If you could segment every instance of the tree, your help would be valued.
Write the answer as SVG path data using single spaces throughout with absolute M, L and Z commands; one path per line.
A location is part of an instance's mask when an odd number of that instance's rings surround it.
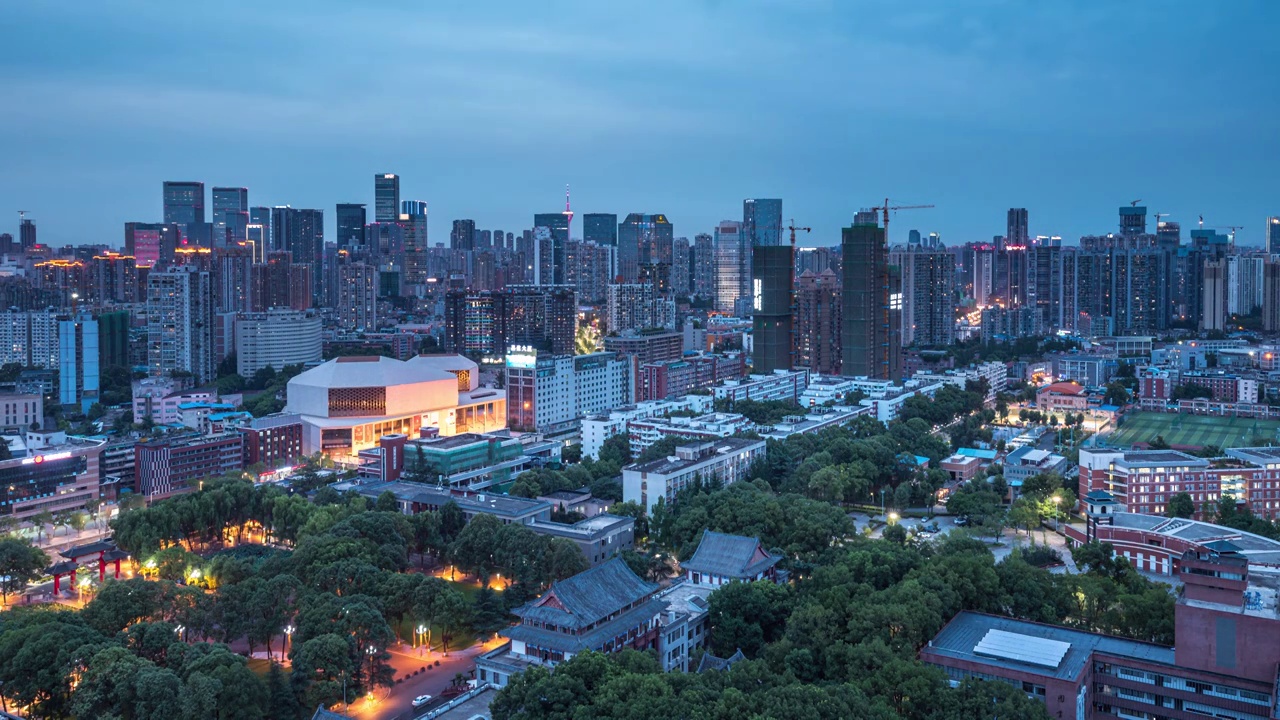
M 711 627 L 711 651 L 722 657 L 728 657 L 740 648 L 749 658 L 757 655 L 765 644 L 781 638 L 792 606 L 791 586 L 764 581 L 745 583 L 735 581 L 721 587 L 710 596 L 708 613 Z
M 48 509 L 44 509 L 33 515 L 30 520 L 37 533 L 37 543 L 42 539 L 45 526 L 53 523 L 54 519 L 53 515 Z M 2 441 L 0 445 L 4 444 Z
M 1196 513 L 1196 508 L 1193 500 L 1190 494 L 1185 492 L 1180 492 L 1171 497 L 1166 509 L 1166 516 L 1173 518 L 1190 518 Z
M 375 502 L 373 509 L 380 512 L 399 512 L 400 510 L 398 499 L 395 494 L 388 490 L 381 493 Z
M 8 594 L 20 592 L 26 588 L 27 584 L 40 577 L 48 564 L 48 559 L 44 551 L 32 546 L 28 541 L 12 536 L 0 538 L 0 600 L 7 604 Z
M 301 696 L 306 707 L 327 706 L 346 701 L 355 695 L 354 667 L 349 639 L 334 633 L 320 635 L 295 646 L 291 656 L 292 671 L 290 676 L 295 692 Z

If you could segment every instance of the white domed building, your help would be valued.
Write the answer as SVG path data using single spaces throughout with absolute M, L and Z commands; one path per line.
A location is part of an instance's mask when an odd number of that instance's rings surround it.
M 286 411 L 302 416 L 304 430 L 303 451 L 308 454 L 320 451 L 333 456 L 353 455 L 376 444 L 383 435 L 402 434 L 417 438 L 421 427 L 435 427 L 443 437 L 466 432 L 487 432 L 506 428 L 506 398 L 504 390 L 480 387 L 478 364 L 457 355 L 422 355 L 403 361 L 377 356 L 337 357 L 288 381 Z

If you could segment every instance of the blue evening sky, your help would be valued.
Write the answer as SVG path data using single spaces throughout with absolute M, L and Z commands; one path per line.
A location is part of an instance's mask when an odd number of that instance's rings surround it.
M 402 198 L 429 202 L 431 241 L 447 243 L 451 219 L 473 217 L 480 227 L 517 231 L 531 225 L 533 213 L 562 210 L 564 184 L 572 183 L 575 212 L 666 212 L 680 237 L 709 231 L 719 219 L 740 219 L 743 197 L 783 197 L 785 215 L 815 229 L 804 245 L 833 244 L 856 210 L 883 199 L 938 206 L 897 216 L 893 241 L 914 227 L 955 244 L 1003 233 L 1007 207 L 1029 207 L 1031 234 L 1061 234 L 1065 239 L 1115 230 L 1117 207 L 1135 198 L 1191 228 L 1202 213 L 1209 225 L 1244 225 L 1239 243 L 1260 244 L 1264 217 L 1280 213 L 1280 5 L 1270 0 L 891 1 L 813 0 L 480 1 L 220 0 L 208 2 L 74 0 L 60 3 L 6 2 L 0 72 L 0 230 L 16 233 L 16 209 L 30 210 L 45 243 L 122 242 L 124 221 L 159 221 L 163 179 L 248 186 L 251 204 L 324 208 L 330 239 L 336 202 L 373 202 L 373 174 L 390 171 L 402 175 Z

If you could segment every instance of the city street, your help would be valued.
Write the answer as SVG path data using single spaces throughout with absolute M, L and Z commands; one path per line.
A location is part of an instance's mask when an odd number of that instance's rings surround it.
M 391 664 L 395 669 L 397 679 L 405 678 L 417 669 L 432 665 L 427 671 L 395 685 L 389 691 L 381 689 L 372 700 L 364 698 L 352 703 L 345 713 L 354 718 L 373 720 L 390 720 L 394 718 L 417 716 L 417 712 L 407 715 L 412 709 L 413 698 L 426 693 L 437 699 L 445 689 L 449 687 L 457 674 L 461 673 L 469 679 L 475 657 L 499 646 L 503 642 L 491 640 L 487 643 L 474 645 L 461 651 L 451 651 L 447 658 L 438 651 L 433 651 L 426 657 L 420 657 L 416 650 L 406 645 L 391 648 Z M 438 668 L 434 666 L 436 659 L 442 662 Z M 426 708 L 418 708 L 422 713 Z

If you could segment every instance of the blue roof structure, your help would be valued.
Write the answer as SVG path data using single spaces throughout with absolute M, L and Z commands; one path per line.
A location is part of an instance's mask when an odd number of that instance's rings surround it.
M 988 450 L 973 448 L 959 448 L 956 452 L 956 454 L 967 457 L 971 457 L 986 460 L 994 460 L 998 453 L 994 450 Z

